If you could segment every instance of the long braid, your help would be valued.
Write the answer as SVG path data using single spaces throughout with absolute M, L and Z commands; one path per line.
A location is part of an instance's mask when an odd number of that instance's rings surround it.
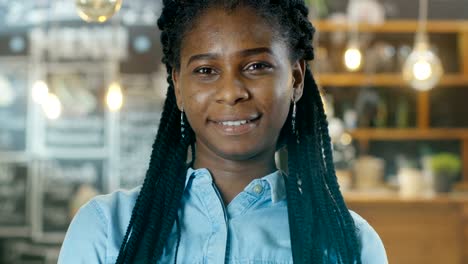
M 327 237 L 331 237 L 338 238 L 327 242 L 333 244 L 328 247 L 331 248 L 335 248 L 341 254 L 336 254 L 336 252 L 327 252 L 329 257 L 333 254 L 344 259 L 348 259 L 348 253 L 346 249 L 346 241 L 342 239 L 343 235 L 342 231 L 343 229 L 338 216 L 337 215 L 337 206 L 333 198 L 333 194 L 329 190 L 326 179 L 329 177 L 323 159 L 323 145 L 321 142 L 323 132 L 320 128 L 321 119 L 318 113 L 320 111 L 316 105 L 314 105 L 314 116 L 313 114 L 314 133 L 318 138 L 314 141 L 317 159 L 316 165 L 319 172 L 316 176 L 320 187 L 315 187 L 322 197 L 326 197 L 325 201 L 321 203 L 321 207 L 320 208 L 322 212 L 329 220 L 325 222 L 327 226 L 326 230 L 330 233 Z M 314 91 L 318 89 L 315 87 Z
M 303 241 L 303 233 L 300 229 L 304 224 L 303 202 L 302 195 L 299 190 L 299 187 L 297 181 L 299 173 L 299 164 L 297 164 L 298 156 L 298 152 L 294 144 L 288 146 L 288 177 L 286 177 L 287 202 L 288 204 L 288 214 L 290 230 L 292 252 L 294 263 L 303 263 L 304 254 L 303 249 L 304 248 Z
M 180 114 L 176 108 L 174 92 L 172 85 L 169 86 L 167 98 L 164 107 L 157 136 L 153 148 L 152 156 L 145 180 L 134 208 L 129 226 L 126 233 L 131 233 L 131 238 L 125 245 L 126 239 L 122 245 L 117 262 L 118 263 L 130 263 L 135 256 L 136 252 L 136 248 L 140 243 L 142 232 L 148 220 L 146 216 L 150 205 L 161 205 L 160 201 L 164 199 L 165 192 L 154 192 L 160 178 L 162 166 L 161 158 L 158 163 L 156 157 L 164 157 L 178 141 L 177 139 L 169 140 L 172 135 L 176 134 L 173 130 L 174 124 L 178 124 L 178 117 Z M 173 169 L 169 166 L 166 166 L 170 172 Z M 178 175 L 171 172 L 167 173 L 171 175 Z M 166 183 L 161 186 L 167 186 Z M 194 140 L 192 135 L 191 139 Z M 181 177 L 186 175 L 180 175 Z
M 317 139 L 320 135 L 317 129 L 318 121 L 318 117 L 316 108 L 312 102 L 306 102 L 311 100 L 310 93 L 313 88 L 308 86 L 309 82 L 306 82 L 306 87 L 310 89 L 304 91 L 302 107 L 302 119 L 306 119 L 304 114 L 306 113 L 313 116 L 306 118 L 314 122 L 312 123 L 305 123 L 302 128 L 301 144 L 298 147 L 300 157 L 307 157 L 307 159 L 303 159 L 296 163 L 301 164 L 303 168 L 300 174 L 303 184 L 304 196 L 303 198 L 306 202 L 303 211 L 307 214 L 306 219 L 310 219 L 308 225 L 314 228 L 314 230 L 328 230 L 329 234 L 324 234 L 339 238 L 338 233 L 340 228 L 334 228 L 333 221 L 335 215 L 329 212 L 333 208 L 327 198 L 327 193 L 324 187 L 323 177 L 324 171 L 321 165 L 321 155 L 320 146 Z M 306 237 L 304 241 L 306 250 L 310 250 L 305 259 L 313 259 L 312 263 L 318 263 L 322 262 L 323 258 L 321 250 L 323 248 L 322 244 L 328 241 L 322 240 L 312 242 L 306 239 L 313 237 L 312 231 L 306 225 L 303 229 L 304 233 L 308 231 L 311 235 Z M 313 222 L 313 218 L 317 218 L 317 213 L 324 215 L 328 221 Z M 294 145 L 287 146 L 295 149 Z M 325 228 L 321 228 L 321 225 L 325 225 Z M 294 140 L 291 144 L 295 144 Z
M 330 137 L 328 133 L 328 124 L 326 118 L 322 101 L 318 89 L 314 93 L 315 102 L 316 102 L 321 122 L 320 127 L 322 138 L 322 145 L 324 149 L 324 152 L 326 169 L 328 173 L 328 177 L 326 177 L 327 185 L 331 192 L 340 212 L 340 220 L 343 221 L 344 230 L 355 230 L 355 225 L 353 220 L 351 216 L 348 212 L 344 199 L 340 191 L 336 176 L 336 173 L 333 165 L 333 161 L 331 145 L 331 141 Z M 346 235 L 347 243 L 345 244 L 351 245 L 352 250 L 356 251 L 360 250 L 361 246 L 356 238 L 356 235 L 348 232 L 344 235 Z M 362 261 L 357 258 L 357 262 L 358 264 Z M 315 86 L 316 86 L 315 82 L 312 77 Z
M 171 91 L 168 88 L 168 95 L 162 113 L 157 135 L 153 145 L 152 153 L 148 170 L 139 195 L 136 201 L 128 227 L 117 259 L 117 263 L 126 263 L 127 257 L 128 255 L 131 259 L 135 253 L 135 249 L 140 238 L 144 226 L 147 219 L 145 216 L 149 208 L 154 192 L 152 191 L 157 183 L 158 177 L 153 175 L 154 174 L 157 160 L 165 150 L 169 149 L 169 145 L 165 139 L 169 129 L 167 125 L 163 125 L 169 123 L 170 116 L 173 115 L 174 98 L 169 95 Z M 128 241 L 130 234 L 133 238 Z
M 142 231 L 146 230 L 148 219 L 147 215 L 151 204 L 154 212 L 159 212 L 161 202 L 171 200 L 164 191 L 159 191 L 155 192 L 155 189 L 162 188 L 171 188 L 167 183 L 171 184 L 170 181 L 163 184 L 158 184 L 162 170 L 165 164 L 167 169 L 166 175 L 171 175 L 171 177 L 178 175 L 173 169 L 172 163 L 168 164 L 164 162 L 165 155 L 172 147 L 178 143 L 178 140 L 170 140 L 169 136 L 174 135 L 174 130 L 178 123 L 176 122 L 178 114 L 176 109 L 174 90 L 169 75 L 168 79 L 169 85 L 166 102 L 165 102 L 157 135 L 153 147 L 149 168 L 144 182 L 132 213 L 131 219 L 128 227 L 117 259 L 117 263 L 131 263 L 137 254 L 137 247 L 142 244 L 148 244 L 143 242 L 151 239 L 142 238 Z M 161 35 L 161 41 L 166 48 L 165 52 L 168 52 L 168 36 L 163 32 Z M 171 17 L 170 11 L 175 8 L 166 8 L 166 17 Z M 164 1 L 167 6 L 175 5 L 175 1 Z M 193 143 L 193 135 L 188 138 L 187 146 Z M 157 22 L 164 28 L 164 17 Z M 186 154 L 179 154 L 184 151 L 179 151 L 178 155 L 183 159 Z M 143 251 L 143 256 L 148 257 L 150 253 Z M 168 63 L 166 63 L 168 74 L 171 70 Z M 166 208 L 173 204 L 165 202 Z M 191 129 L 187 129 L 189 134 L 194 134 Z M 150 221 L 154 226 L 156 221 Z M 167 25 L 172 24 L 169 19 Z M 161 237 L 162 241 L 166 239 L 167 238 Z M 167 222 L 164 226 L 167 230 Z M 162 59 L 167 62 L 167 58 Z M 180 174 L 178 178 L 183 177 Z M 156 227 L 151 229 L 155 231 Z M 176 199 L 178 197 L 171 197 Z

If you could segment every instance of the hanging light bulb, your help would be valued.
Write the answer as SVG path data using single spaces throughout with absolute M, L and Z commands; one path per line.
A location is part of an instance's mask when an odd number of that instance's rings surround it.
M 362 59 L 362 54 L 357 44 L 350 43 L 347 48 L 344 54 L 344 62 L 347 69 L 351 71 L 355 71 L 359 69 L 361 65 Z
M 443 74 L 443 69 L 439 58 L 434 52 L 430 50 L 428 46 L 428 42 L 424 40 L 418 40 L 415 45 L 413 50 L 408 57 L 403 66 L 403 76 L 404 80 L 408 82 L 410 86 L 417 90 L 426 91 L 432 89 L 440 80 Z
M 344 53 L 344 64 L 348 71 L 357 71 L 361 67 L 362 61 L 362 54 L 359 47 L 359 38 L 358 21 L 356 17 L 350 17 L 349 24 L 350 24 L 350 28 L 347 48 Z
M 108 89 L 106 97 L 106 100 L 108 107 L 111 111 L 115 111 L 119 110 L 122 106 L 123 102 L 123 96 L 120 84 L 118 82 L 115 82 L 111 83 Z
M 48 93 L 46 100 L 43 101 L 42 106 L 43 110 L 45 114 L 48 119 L 56 119 L 61 115 L 62 109 L 62 105 L 59 99 L 56 95 L 52 93 Z
M 120 10 L 122 4 L 122 0 L 76 0 L 75 2 L 78 13 L 81 18 L 87 22 L 98 22 L 102 23 L 106 21 L 116 13 Z
M 48 86 L 46 82 L 42 80 L 38 80 L 33 84 L 32 91 L 32 95 L 33 101 L 39 104 L 41 104 L 46 100 L 48 96 L 49 90 Z
M 425 31 L 427 16 L 427 0 L 420 0 L 419 21 L 419 28 L 416 37 L 414 48 L 406 60 L 403 66 L 403 79 L 407 82 L 415 89 L 422 91 L 426 91 L 435 87 L 440 80 L 443 74 L 443 69 L 440 60 L 436 54 L 430 49 L 427 35 Z

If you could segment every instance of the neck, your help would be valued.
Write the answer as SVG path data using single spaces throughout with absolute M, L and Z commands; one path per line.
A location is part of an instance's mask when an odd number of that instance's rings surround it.
M 269 174 L 277 170 L 274 158 L 275 151 L 273 149 L 267 153 L 263 153 L 251 158 L 243 160 L 235 160 L 221 157 L 211 152 L 204 150 L 203 146 L 196 146 L 196 158 L 194 164 L 194 169 L 203 168 L 207 168 L 210 172 L 217 187 L 226 205 L 240 193 L 253 180 Z

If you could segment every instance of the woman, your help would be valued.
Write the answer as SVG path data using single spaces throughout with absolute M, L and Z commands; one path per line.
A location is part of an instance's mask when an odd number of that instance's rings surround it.
M 355 213 L 348 211 L 338 188 L 332 161 L 331 145 L 320 95 L 306 62 L 313 58 L 312 38 L 314 30 L 307 18 L 308 10 L 302 1 L 229 0 L 177 1 L 167 0 L 158 23 L 168 75 L 169 88 L 145 181 L 141 187 L 130 191 L 120 191 L 93 199 L 78 212 L 69 228 L 60 255 L 59 263 L 307 263 L 387 263 L 384 248 L 378 236 L 369 224 Z M 274 157 L 276 150 L 286 147 L 288 154 L 288 174 L 276 169 Z M 189 148 L 192 154 L 191 161 L 186 165 Z

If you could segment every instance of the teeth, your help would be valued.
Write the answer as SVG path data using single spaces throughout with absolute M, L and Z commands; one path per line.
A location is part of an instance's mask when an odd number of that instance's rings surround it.
M 248 121 L 246 120 L 241 120 L 239 121 L 231 121 L 219 122 L 223 125 L 228 126 L 238 126 L 248 123 Z

